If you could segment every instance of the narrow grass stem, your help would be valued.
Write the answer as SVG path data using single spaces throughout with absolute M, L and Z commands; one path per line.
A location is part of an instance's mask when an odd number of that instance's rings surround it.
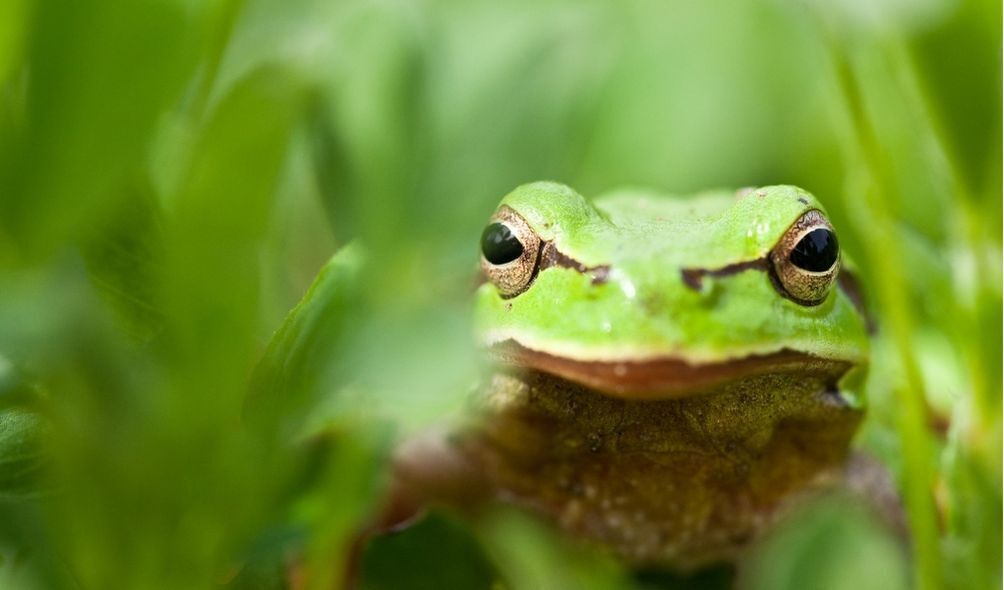
M 927 406 L 924 384 L 913 348 L 913 314 L 906 281 L 899 263 L 903 259 L 895 232 L 892 212 L 883 196 L 896 190 L 884 155 L 872 124 L 867 115 L 863 97 L 848 59 L 835 40 L 831 38 L 828 44 L 837 82 L 852 123 L 855 149 L 864 165 L 870 181 L 859 202 L 866 209 L 864 217 L 870 220 L 874 230 L 866 232 L 871 237 L 867 253 L 878 281 L 875 287 L 887 326 L 897 350 L 905 381 L 896 391 L 901 407 L 897 428 L 904 455 L 903 487 L 913 543 L 915 584 L 922 589 L 941 588 L 942 574 L 938 527 L 933 494 L 935 472 L 932 460 L 932 446 L 927 426 Z

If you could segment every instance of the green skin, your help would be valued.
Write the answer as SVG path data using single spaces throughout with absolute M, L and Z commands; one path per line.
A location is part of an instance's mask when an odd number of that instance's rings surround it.
M 565 186 L 549 183 L 522 185 L 500 202 L 518 212 L 544 241 L 553 242 L 560 252 L 588 267 L 610 266 L 607 282 L 594 286 L 591 275 L 560 266 L 542 271 L 527 291 L 511 299 L 502 299 L 490 283 L 482 285 L 476 294 L 475 309 L 481 343 L 487 346 L 510 339 L 530 349 L 584 361 L 634 361 L 668 357 L 696 364 L 722 362 L 787 349 L 861 366 L 867 360 L 868 340 L 865 322 L 847 294 L 835 288 L 820 305 L 802 306 L 782 297 L 762 272 L 750 271 L 708 281 L 697 291 L 680 279 L 682 269 L 720 269 L 739 263 L 763 259 L 797 218 L 809 209 L 824 209 L 813 195 L 792 186 L 777 186 L 751 191 L 738 200 L 733 192 L 699 194 L 685 199 L 640 192 L 617 192 L 589 202 Z
M 478 414 L 446 443 L 407 445 L 398 456 L 398 489 L 419 490 L 420 501 L 469 505 L 489 498 L 525 507 L 577 537 L 609 549 L 632 565 L 654 565 L 685 570 L 740 557 L 743 549 L 802 498 L 847 483 L 848 448 L 864 409 L 858 388 L 868 357 L 868 331 L 850 284 L 836 280 L 819 304 L 805 305 L 786 297 L 768 260 L 784 234 L 806 211 L 823 209 L 813 195 L 789 185 L 680 198 L 636 191 L 617 192 L 590 202 L 562 184 L 536 183 L 518 187 L 499 204 L 522 218 L 541 240 L 539 270 L 524 291 L 507 297 L 488 279 L 475 292 L 475 320 L 481 345 L 495 358 L 497 370 L 485 384 Z

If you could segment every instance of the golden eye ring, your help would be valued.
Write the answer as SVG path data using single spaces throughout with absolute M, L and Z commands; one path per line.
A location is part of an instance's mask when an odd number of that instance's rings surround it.
M 831 225 L 820 211 L 813 209 L 803 214 L 785 233 L 769 255 L 773 277 L 783 294 L 798 303 L 806 306 L 817 305 L 825 299 L 837 277 L 840 265 L 839 243 Z
M 513 297 L 524 291 L 535 278 L 540 256 L 541 240 L 527 222 L 518 213 L 506 206 L 502 206 L 492 217 L 481 236 L 481 267 L 486 276 L 496 287 L 503 297 Z

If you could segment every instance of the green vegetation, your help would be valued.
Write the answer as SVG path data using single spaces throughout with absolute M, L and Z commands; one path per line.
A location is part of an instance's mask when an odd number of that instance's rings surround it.
M 394 440 L 460 409 L 479 368 L 470 343 L 467 310 L 480 230 L 500 196 L 527 180 L 555 179 L 589 195 L 628 184 L 682 193 L 713 187 L 785 183 L 799 184 L 824 200 L 844 248 L 857 261 L 878 325 L 869 385 L 871 412 L 858 442 L 889 465 L 901 488 L 913 537 L 907 552 L 850 506 L 822 504 L 760 548 L 745 581 L 751 588 L 999 588 L 1001 584 L 1001 5 L 984 0 L 691 2 L 546 0 L 537 2 L 172 0 L 138 2 L 6 0 L 0 4 L 0 588 L 262 588 L 283 578 L 284 560 L 295 554 L 309 588 L 327 588 L 345 578 L 355 535 L 385 484 L 385 461 Z M 655 588 L 659 577 L 631 576 L 606 559 L 582 553 L 517 514 L 501 514 L 473 526 L 440 514 L 405 534 L 375 542 L 357 564 L 364 588 L 467 588 L 502 581 L 511 588 Z M 308 350 L 278 383 L 259 361 L 274 332 L 333 252 L 353 239 L 366 245 L 361 281 L 273 345 Z M 256 429 L 241 415 L 245 397 L 254 388 L 281 388 L 284 398 Z

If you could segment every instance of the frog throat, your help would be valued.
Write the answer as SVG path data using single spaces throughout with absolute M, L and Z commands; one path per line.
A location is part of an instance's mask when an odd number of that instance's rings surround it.
M 725 386 L 753 377 L 768 375 L 816 375 L 836 391 L 838 380 L 853 366 L 849 361 L 819 357 L 788 349 L 719 362 L 693 363 L 676 358 L 666 357 L 634 361 L 584 361 L 555 355 L 526 348 L 511 339 L 491 346 L 489 352 L 500 365 L 519 370 L 535 370 L 550 374 L 608 395 L 625 398 L 644 400 L 680 398 L 696 394 L 712 392 Z

